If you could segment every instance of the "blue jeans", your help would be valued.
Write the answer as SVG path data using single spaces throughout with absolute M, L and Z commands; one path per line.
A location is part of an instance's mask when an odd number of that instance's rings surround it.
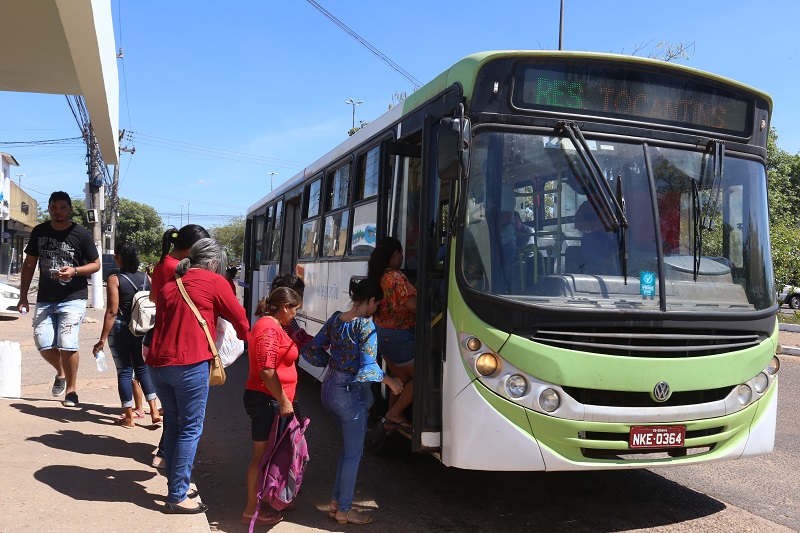
M 190 365 L 150 367 L 154 384 L 164 410 L 163 437 L 163 448 L 168 489 L 166 501 L 170 503 L 178 503 L 184 500 L 189 487 L 191 473 L 199 439 L 202 433 L 209 386 L 209 361 L 204 361 Z
M 351 509 L 356 479 L 365 440 L 368 411 L 374 401 L 370 383 L 353 382 L 356 374 L 329 370 L 322 385 L 322 404 L 332 416 L 335 425 L 343 436 L 343 448 L 339 458 L 332 499 L 338 502 L 338 509 L 345 513 Z
M 129 330 L 127 322 L 117 319 L 113 326 L 108 339 L 109 345 L 117 371 L 119 396 L 123 408 L 133 407 L 132 378 L 134 373 L 142 388 L 145 398 L 148 402 L 156 398 L 156 392 L 146 364 L 142 355 L 142 339 L 133 335 Z

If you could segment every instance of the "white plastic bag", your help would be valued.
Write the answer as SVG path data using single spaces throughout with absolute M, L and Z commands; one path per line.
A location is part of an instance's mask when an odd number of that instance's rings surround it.
M 221 317 L 217 319 L 215 345 L 224 367 L 228 367 L 240 357 L 244 351 L 244 342 L 237 338 L 237 334 L 231 323 Z

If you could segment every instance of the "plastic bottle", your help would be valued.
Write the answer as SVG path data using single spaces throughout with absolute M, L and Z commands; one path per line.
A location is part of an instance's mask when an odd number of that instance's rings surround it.
M 26 315 L 28 311 L 28 308 L 26 307 L 22 307 L 20 311 L 21 315 Z
M 105 371 L 107 368 L 106 356 L 102 350 L 95 355 L 97 367 L 98 371 Z

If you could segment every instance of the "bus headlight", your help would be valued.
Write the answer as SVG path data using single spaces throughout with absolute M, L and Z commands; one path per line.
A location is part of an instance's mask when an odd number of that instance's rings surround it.
M 483 376 L 491 376 L 496 373 L 500 365 L 497 356 L 492 353 L 484 353 L 479 356 L 476 362 L 476 370 Z
M 749 404 L 752 398 L 752 390 L 747 384 L 743 384 L 738 387 L 737 394 L 737 398 L 739 402 L 743 407 Z
M 513 398 L 519 398 L 525 395 L 528 390 L 528 384 L 526 379 L 521 374 L 515 374 L 510 376 L 506 382 L 505 387 L 508 394 Z
M 560 398 L 557 392 L 551 388 L 547 388 L 540 394 L 539 399 L 539 404 L 543 410 L 550 413 L 555 411 L 560 405 Z
M 465 344 L 468 350 L 473 351 L 473 352 L 477 351 L 481 348 L 482 344 L 480 340 L 478 338 L 474 337 L 470 337 L 466 342 Z
M 753 384 L 755 391 L 759 394 L 763 393 L 767 388 L 769 383 L 769 379 L 767 375 L 762 372 L 757 375 L 753 380 Z
M 770 374 L 768 375 L 774 376 L 779 371 L 780 367 L 780 361 L 777 356 L 773 356 L 771 360 L 769 365 L 767 366 L 766 371 Z

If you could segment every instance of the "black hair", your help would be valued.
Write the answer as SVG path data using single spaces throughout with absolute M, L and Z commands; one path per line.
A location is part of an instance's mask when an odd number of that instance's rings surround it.
M 114 251 L 115 255 L 119 257 L 120 263 L 120 270 L 123 272 L 137 272 L 140 263 L 138 246 L 132 242 L 120 242 L 116 244 Z
M 295 290 L 298 294 L 304 291 L 305 287 L 304 281 L 299 277 L 293 274 L 279 274 L 272 280 L 271 289 L 273 291 L 278 288 L 285 287 Z
M 169 227 L 164 233 L 162 237 L 162 252 L 160 261 L 163 261 L 166 256 L 170 251 L 171 246 L 178 250 L 188 250 L 198 241 L 203 238 L 210 238 L 209 233 L 201 226 L 194 224 L 189 224 L 178 230 L 173 226 Z
M 384 294 L 379 282 L 368 278 L 356 278 L 350 280 L 349 293 L 351 300 L 355 303 L 360 303 L 369 301 L 369 299 L 374 298 L 376 302 L 383 299 Z
M 72 202 L 69 194 L 63 191 L 55 191 L 49 196 L 48 206 L 52 204 L 54 201 L 58 201 L 63 200 L 72 208 Z
M 397 238 L 388 236 L 383 238 L 379 241 L 370 256 L 368 263 L 368 267 L 367 278 L 376 281 L 380 286 L 380 281 L 385 271 L 389 266 L 392 255 L 397 251 L 402 251 L 402 245 Z
M 269 296 L 264 298 L 258 302 L 255 313 L 258 317 L 267 314 L 272 315 L 276 313 L 285 305 L 289 305 L 295 307 L 299 307 L 302 302 L 301 298 L 293 289 L 286 287 L 281 287 L 272 291 Z

